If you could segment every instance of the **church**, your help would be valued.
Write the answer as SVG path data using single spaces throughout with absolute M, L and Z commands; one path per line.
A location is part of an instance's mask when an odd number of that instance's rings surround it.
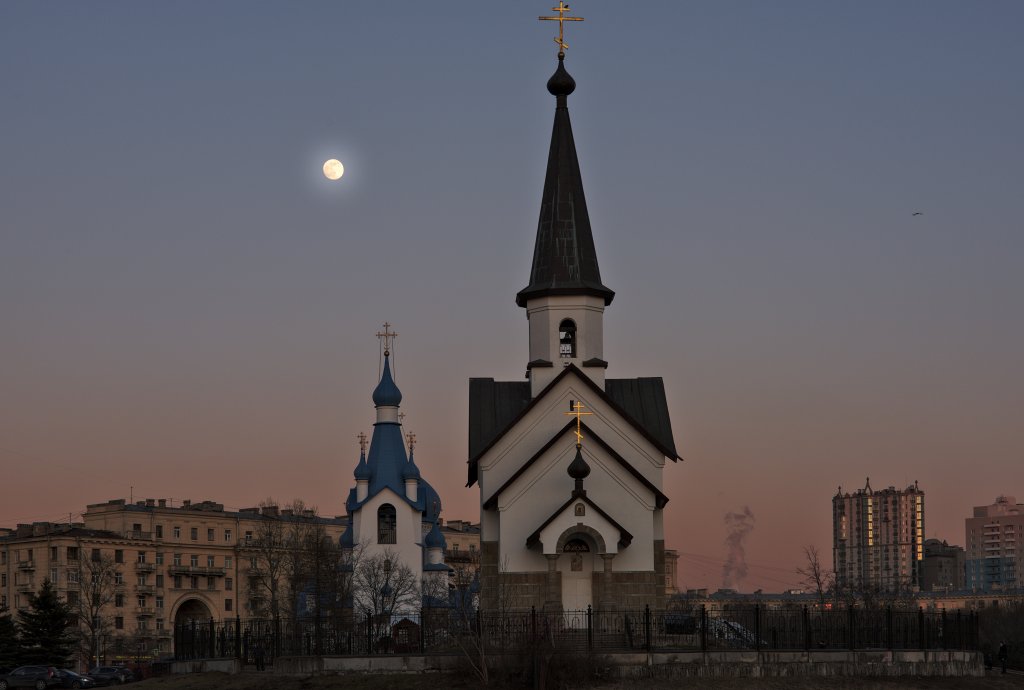
M 496 381 L 492 378 L 469 379 L 469 437 L 468 486 L 479 486 L 481 513 L 481 609 L 511 609 L 620 611 L 663 607 L 665 600 L 665 556 L 663 510 L 669 498 L 662 492 L 665 463 L 680 459 L 675 446 L 662 378 L 611 378 L 603 347 L 603 316 L 616 294 L 602 282 L 567 105 L 576 84 L 564 67 L 564 44 L 560 44 L 557 69 L 546 85 L 556 105 L 529 284 L 516 295 L 517 305 L 525 309 L 529 332 L 525 381 Z
M 438 522 L 442 507 L 438 493 L 421 475 L 414 458 L 414 435 L 403 436 L 400 406 L 402 395 L 394 380 L 391 369 L 390 351 L 395 335 L 385 323 L 384 332 L 378 334 L 384 347 L 382 373 L 372 396 L 377 415 L 367 453 L 367 437 L 360 433 L 360 456 L 354 471 L 355 487 L 351 488 L 346 503 L 349 523 L 339 541 L 346 559 L 353 571 L 353 605 L 356 610 L 378 613 L 415 613 L 424 606 L 447 605 L 448 568 L 442 555 L 446 544 Z M 368 586 L 380 590 L 372 593 L 364 591 Z M 398 582 L 404 573 L 408 575 L 405 582 Z

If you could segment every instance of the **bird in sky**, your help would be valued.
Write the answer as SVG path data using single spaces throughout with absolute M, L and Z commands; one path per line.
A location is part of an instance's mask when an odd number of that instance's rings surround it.
M 918 216 L 923 215 L 923 212 L 914 212 L 913 211 L 912 216 Z

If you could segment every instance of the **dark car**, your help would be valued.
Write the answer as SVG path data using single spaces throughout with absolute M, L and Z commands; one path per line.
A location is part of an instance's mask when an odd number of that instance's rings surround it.
M 22 666 L 15 669 L 8 674 L 0 678 L 0 690 L 8 690 L 8 688 L 35 688 L 35 690 L 43 690 L 60 685 L 61 681 L 55 668 L 51 666 Z
M 134 674 L 129 668 L 121 666 L 98 666 L 89 671 L 88 676 L 94 680 L 99 685 L 121 684 L 134 681 Z
M 95 680 L 87 676 L 81 675 L 69 669 L 59 669 L 57 673 L 61 680 L 61 684 L 63 688 L 81 689 L 88 688 L 93 688 L 98 685 Z

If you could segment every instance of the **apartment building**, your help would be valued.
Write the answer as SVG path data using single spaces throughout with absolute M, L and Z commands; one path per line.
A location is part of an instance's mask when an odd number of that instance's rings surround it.
M 1024 550 L 1018 547 L 1018 539 L 1024 532 L 1024 504 L 1018 504 L 1014 496 L 999 496 L 993 504 L 973 508 L 973 517 L 967 518 L 965 526 L 967 550 L 966 573 L 966 585 L 969 589 L 987 591 L 1020 588 L 1024 583 Z
M 221 503 L 184 501 L 176 506 L 166 499 L 131 502 L 118 499 L 87 506 L 81 523 L 35 523 L 0 532 L 0 603 L 14 610 L 26 608 L 31 595 L 48 579 L 62 597 L 74 606 L 89 589 L 99 564 L 110 568 L 112 581 L 109 602 L 103 605 L 102 616 L 110 622 L 101 658 L 156 657 L 171 651 L 174 626 L 193 620 L 222 619 L 248 615 L 246 582 L 254 544 L 260 533 L 260 525 L 271 519 L 287 522 L 303 521 L 323 526 L 326 535 L 336 542 L 345 529 L 345 518 L 321 518 L 309 511 L 298 514 L 272 506 L 228 512 Z
M 919 589 L 924 555 L 924 494 L 916 482 L 905 489 L 889 488 L 877 491 L 873 490 L 868 479 L 865 487 L 852 493 L 843 493 L 841 488 L 833 498 L 834 568 L 838 586 L 848 591 L 875 592 L 895 592 Z
M 927 539 L 924 544 L 924 558 L 922 564 L 922 571 L 920 586 L 921 590 L 926 592 L 951 591 L 958 591 L 964 589 L 965 577 L 965 551 L 963 547 L 952 545 L 937 539 Z

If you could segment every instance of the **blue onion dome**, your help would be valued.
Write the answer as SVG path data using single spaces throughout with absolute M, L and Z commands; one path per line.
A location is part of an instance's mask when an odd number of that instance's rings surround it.
M 547 83 L 547 89 L 552 95 L 559 96 L 568 96 L 576 89 L 576 82 L 564 68 L 563 56 L 560 54 L 558 60 L 558 67 Z
M 413 454 L 410 450 L 409 459 L 402 471 L 402 476 L 403 480 L 414 479 L 419 479 L 421 475 L 419 470 L 414 461 Z
M 366 460 L 365 452 L 361 452 L 359 461 L 354 471 L 354 475 L 357 480 L 369 480 L 371 477 L 371 472 L 368 464 Z
M 383 373 L 381 379 L 372 396 L 375 406 L 380 407 L 385 406 L 396 407 L 400 405 L 402 398 L 402 394 L 394 382 L 391 373 L 389 360 L 389 356 L 385 354 Z
M 445 539 L 438 526 L 437 522 L 434 522 L 432 528 L 427 535 L 425 541 L 425 545 L 429 548 L 444 548 L 446 545 Z
M 354 548 L 353 532 L 352 525 L 348 524 L 339 541 L 342 548 Z
M 351 514 L 355 509 L 358 505 L 356 488 L 353 487 L 350 491 L 347 499 L 345 505 L 347 511 Z
M 440 514 L 442 507 L 439 495 L 427 481 L 421 479 L 419 496 L 423 502 L 423 521 L 436 523 Z

